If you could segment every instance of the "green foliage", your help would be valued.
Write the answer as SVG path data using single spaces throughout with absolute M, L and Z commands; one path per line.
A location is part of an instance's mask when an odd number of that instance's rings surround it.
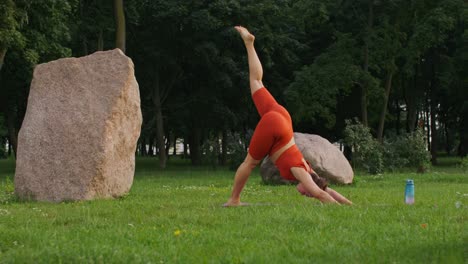
M 219 160 L 221 152 L 221 146 L 220 141 L 218 137 L 214 136 L 209 138 L 205 140 L 202 146 L 202 162 L 205 164 L 209 164 L 214 169 L 216 169 L 219 163 Z
M 363 125 L 357 121 L 352 122 L 348 119 L 346 122 L 346 127 L 344 131 L 344 141 L 346 145 L 352 146 L 353 154 L 353 165 L 358 167 L 362 167 L 369 173 L 373 174 L 377 174 L 382 173 L 384 169 L 383 156 L 383 150 L 381 146 L 378 141 L 373 138 L 369 128 Z
M 366 108 L 370 127 L 374 130 L 380 118 L 384 96 L 382 86 L 389 71 L 394 72 L 385 121 L 385 132 L 403 130 L 405 119 L 408 123 L 408 130 L 412 130 L 416 113 L 426 114 L 426 103 L 434 102 L 437 122 L 451 133 L 452 142 L 457 142 L 460 155 L 466 153 L 466 92 L 466 68 L 467 60 L 466 3 L 462 0 L 406 1 L 402 0 L 384 1 L 259 0 L 255 1 L 226 0 L 198 1 L 175 0 L 171 1 L 149 1 L 125 0 L 125 11 L 127 22 L 127 54 L 135 64 L 135 72 L 139 85 L 144 118 L 143 131 L 146 139 L 155 135 L 155 87 L 159 88 L 164 125 L 165 134 L 188 139 L 197 131 L 197 138 L 205 138 L 226 128 L 236 133 L 253 128 L 258 120 L 248 90 L 248 68 L 245 50 L 239 37 L 231 26 L 239 24 L 247 26 L 256 36 L 256 48 L 264 67 L 264 83 L 280 103 L 286 106 L 294 120 L 294 127 L 297 131 L 320 134 L 332 139 L 340 138 L 344 125 L 344 120 L 361 115 L 361 91 L 366 90 L 367 100 L 362 101 Z M 114 47 L 115 27 L 112 1 L 80 0 L 57 1 L 3 0 L 0 5 L 0 52 L 7 50 L 0 76 L 0 110 L 7 114 L 19 130 L 24 115 L 33 69 L 36 64 L 63 57 L 88 55 L 99 48 L 110 49 Z M 374 141 L 368 141 L 360 150 L 361 160 L 368 155 L 367 170 L 378 173 L 382 158 Z M 396 169 L 401 164 L 412 165 L 420 162 L 404 158 L 394 150 L 383 150 L 384 165 Z M 243 161 L 245 148 L 238 157 L 231 160 Z M 404 140 L 400 139 L 395 144 L 403 147 Z M 385 149 L 396 148 L 390 144 Z M 369 3 L 373 7 L 371 16 Z
M 236 170 L 238 167 L 244 160 L 247 154 L 245 146 L 245 140 L 242 140 L 239 133 L 233 133 L 229 132 L 227 135 L 227 144 L 226 148 L 229 169 Z M 205 140 L 202 146 L 202 150 L 203 156 L 202 160 L 203 164 L 210 165 L 214 170 L 218 167 L 221 154 L 221 142 L 219 138 L 214 136 Z
M 229 164 L 229 169 L 232 170 L 236 170 L 239 166 L 244 160 L 247 154 L 246 147 L 245 139 L 242 138 L 239 133 L 228 133 L 228 142 Z
M 23 24 L 27 21 L 27 17 L 25 11 L 21 8 L 17 6 L 13 0 L 2 0 L 0 3 L 0 13 L 2 14 L 0 17 L 0 49 L 7 48 L 14 46 L 24 47 L 25 41 L 24 37 L 19 30 Z
M 411 147 L 408 150 L 408 159 L 410 165 L 417 168 L 419 172 L 424 172 L 429 169 L 430 165 L 430 154 L 427 149 L 426 142 L 427 142 L 424 133 L 422 129 L 418 129 L 406 136 L 407 140 L 407 145 Z
M 459 167 L 463 170 L 464 173 L 467 173 L 468 171 L 468 156 L 466 156 L 461 159 Z
M 4 159 L 7 158 L 6 146 L 5 141 L 5 139 L 6 138 L 2 137 L 0 139 L 0 159 Z
M 315 60 L 313 64 L 303 67 L 296 75 L 295 81 L 288 88 L 286 96 L 287 96 L 288 107 L 292 113 L 295 122 L 310 122 L 331 128 L 336 124 L 335 115 L 337 104 L 336 98 L 341 94 L 349 94 L 353 86 L 359 81 L 364 78 L 372 79 L 372 77 L 365 74 L 357 64 L 356 57 L 357 57 L 356 42 L 349 34 L 338 34 L 335 43 L 319 56 Z
M 389 171 L 393 171 L 407 167 L 413 168 L 422 173 L 428 170 L 430 166 L 430 154 L 426 148 L 426 141 L 424 133 L 421 129 L 415 131 L 404 135 L 387 139 L 381 145 L 377 140 L 373 138 L 369 128 L 356 121 L 352 122 L 348 120 L 347 125 L 344 131 L 345 138 L 344 139 L 345 144 L 352 146 L 353 152 L 353 165 L 364 168 L 368 172 L 372 174 L 382 173 L 384 170 Z
M 390 139 L 385 138 L 383 143 L 384 157 L 384 162 L 386 170 L 393 172 L 405 167 L 409 164 L 408 156 L 402 153 L 408 153 L 408 149 L 411 147 L 407 145 L 407 140 L 405 140 L 405 137 L 396 137 L 396 136 Z
M 0 205 L 9 203 L 17 200 L 14 194 L 14 182 L 9 178 L 11 177 L 7 177 L 3 180 L 0 179 Z
M 386 139 L 383 145 L 384 152 L 385 168 L 392 171 L 406 167 L 411 167 L 422 173 L 428 170 L 430 166 L 430 154 L 426 148 L 426 139 L 424 133 L 421 129 L 419 129 L 411 133 L 389 139 Z

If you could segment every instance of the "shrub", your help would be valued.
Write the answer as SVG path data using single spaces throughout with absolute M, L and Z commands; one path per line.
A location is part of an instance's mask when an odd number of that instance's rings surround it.
M 385 168 L 392 171 L 405 167 L 411 167 L 416 168 L 418 172 L 424 172 L 428 170 L 430 166 L 430 154 L 426 148 L 426 142 L 424 134 L 422 130 L 419 129 L 411 133 L 396 137 L 396 136 L 389 139 L 386 139 L 383 145 L 384 153 L 384 160 Z
M 423 172 L 427 171 L 430 167 L 430 154 L 426 147 L 426 142 L 424 132 L 420 129 L 406 135 L 405 139 L 406 141 L 407 151 L 406 155 L 407 155 L 409 161 L 409 165 L 417 168 L 418 172 Z
M 218 165 L 218 161 L 221 150 L 221 145 L 218 137 L 209 137 L 203 144 L 201 148 L 202 148 L 202 153 L 203 153 L 202 157 L 202 161 L 204 164 L 208 164 L 212 166 L 213 169 L 216 169 Z
M 464 173 L 468 172 L 468 156 L 466 156 L 462 158 L 459 167 L 460 165 L 460 167 Z
M 227 142 L 227 146 L 228 161 L 229 169 L 236 170 L 238 167 L 244 160 L 247 154 L 245 146 L 245 142 L 238 133 L 228 133 Z M 219 160 L 221 153 L 221 143 L 218 137 L 210 137 L 203 143 L 202 148 L 202 152 L 203 154 L 202 159 L 202 163 L 211 165 L 215 170 L 219 164 Z
M 401 137 L 394 137 L 390 139 L 385 139 L 383 143 L 383 149 L 384 165 L 385 169 L 391 171 L 395 171 L 404 167 L 408 165 L 409 161 L 407 155 L 401 154 L 407 152 L 406 150 L 408 147 L 406 141 Z
M 383 172 L 383 169 L 392 171 L 406 167 L 412 167 L 416 168 L 418 172 L 426 172 L 430 167 L 430 154 L 426 148 L 426 142 L 424 132 L 419 129 L 411 133 L 406 134 L 402 136 L 395 136 L 387 139 L 381 144 L 373 138 L 369 128 L 356 121 L 352 122 L 347 119 L 344 132 L 345 136 L 344 143 L 352 147 L 353 153 L 353 166 L 361 167 L 371 174 L 377 174 Z
M 377 174 L 383 172 L 384 165 L 383 164 L 383 150 L 380 144 L 372 136 L 369 128 L 356 121 L 353 122 L 349 120 L 346 120 L 346 127 L 344 131 L 345 138 L 344 139 L 345 144 L 351 146 L 353 151 L 353 165 L 364 168 L 368 172 L 372 174 Z
M 392 138 L 384 142 L 384 150 L 385 169 L 394 170 L 406 167 L 416 168 L 418 172 L 425 172 L 430 166 L 430 155 L 426 148 L 426 142 L 423 131 L 419 129 L 411 133 L 408 133 L 404 135 Z
M 14 182 L 8 177 L 7 176 L 4 182 L 5 183 L 0 182 L 0 205 L 3 204 L 7 204 L 12 201 L 14 201 L 16 197 L 14 193 Z M 0 215 L 1 217 L 1 213 Z
M 0 159 L 6 159 L 7 157 L 6 147 L 6 143 L 4 139 L 2 138 L 0 138 Z
M 245 145 L 245 140 L 237 133 L 228 133 L 228 146 L 227 151 L 229 155 L 229 169 L 232 170 L 236 170 L 238 167 L 244 160 L 247 154 L 246 148 Z

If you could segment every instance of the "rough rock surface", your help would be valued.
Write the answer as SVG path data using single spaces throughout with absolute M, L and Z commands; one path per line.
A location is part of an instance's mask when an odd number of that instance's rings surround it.
M 118 49 L 100 52 L 80 58 L 66 58 L 39 65 L 35 68 L 29 96 L 26 114 L 19 134 L 15 181 L 15 191 L 19 198 L 54 202 L 116 197 L 126 194 L 130 189 L 134 178 L 136 144 L 140 134 L 142 119 L 138 84 L 135 78 L 133 62 Z
M 327 140 L 317 135 L 298 133 L 294 133 L 294 136 L 296 144 L 306 160 L 310 163 L 313 169 L 322 177 L 326 178 L 332 182 L 343 184 L 348 184 L 352 183 L 354 175 L 352 168 L 347 160 L 339 149 Z M 276 184 L 287 183 L 281 177 L 278 170 L 268 157 L 262 161 L 260 171 L 262 179 L 265 183 Z

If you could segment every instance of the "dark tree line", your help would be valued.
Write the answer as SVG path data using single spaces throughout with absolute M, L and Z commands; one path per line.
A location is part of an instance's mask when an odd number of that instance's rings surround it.
M 433 164 L 437 162 L 437 153 L 441 151 L 462 156 L 467 156 L 468 142 L 467 33 L 465 25 L 467 18 L 467 4 L 462 0 L 329 0 L 278 0 L 146 1 L 128 0 L 124 1 L 74 0 L 63 1 L 1 0 L 0 6 L 0 129 L 2 145 L 8 142 L 13 153 L 17 145 L 17 137 L 25 112 L 29 87 L 34 65 L 63 57 L 87 55 L 99 50 L 119 48 L 134 60 L 136 76 L 140 87 L 144 120 L 138 151 L 143 155 L 159 155 L 159 166 L 165 167 L 170 148 L 181 138 L 194 165 L 202 163 L 203 143 L 214 138 L 221 141 L 221 162 L 226 162 L 228 135 L 236 133 L 246 137 L 258 121 L 247 86 L 247 65 L 244 48 L 239 38 L 232 29 L 232 25 L 243 24 L 256 35 L 256 46 L 264 66 L 265 83 L 276 98 L 290 110 L 297 131 L 319 134 L 333 141 L 342 139 L 346 119 L 357 118 L 370 129 L 381 143 L 385 137 L 409 132 L 420 126 L 427 130 Z

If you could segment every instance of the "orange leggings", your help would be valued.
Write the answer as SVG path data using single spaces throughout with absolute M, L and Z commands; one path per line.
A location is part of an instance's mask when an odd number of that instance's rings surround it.
M 267 89 L 263 87 L 255 92 L 252 96 L 255 105 L 261 118 L 256 127 L 249 146 L 249 153 L 254 159 L 259 160 L 263 159 L 267 155 L 271 155 L 288 143 L 293 136 L 292 121 L 288 112 L 283 106 L 279 105 Z M 308 170 L 304 162 L 301 152 L 294 145 L 284 152 L 278 159 L 276 163 L 282 177 L 288 180 L 296 180 L 289 169 L 292 167 L 303 167 Z

